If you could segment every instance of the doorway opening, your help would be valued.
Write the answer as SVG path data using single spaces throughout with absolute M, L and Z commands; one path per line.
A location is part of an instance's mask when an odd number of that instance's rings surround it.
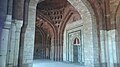
M 34 53 L 34 60 L 37 59 L 50 59 L 50 52 L 51 48 L 50 50 L 51 43 L 50 40 L 51 40 L 49 36 L 46 37 L 47 34 L 44 32 L 42 31 L 44 30 L 41 30 L 37 28 L 36 27 L 35 34 L 35 40 Z
M 74 63 L 78 63 L 78 47 L 79 46 L 75 45 L 73 47 L 73 59 L 74 57 L 73 61 Z
M 35 45 L 36 45 L 34 49 L 34 56 L 35 60 L 38 59 L 48 59 L 56 61 L 61 61 L 73 63 L 79 63 L 83 65 L 84 65 L 85 61 L 85 58 L 84 49 L 88 49 L 87 48 L 86 46 L 85 48 L 83 44 L 90 43 L 89 47 L 90 46 L 94 45 L 91 43 L 93 42 L 91 38 L 91 40 L 84 43 L 83 39 L 84 38 L 84 40 L 89 40 L 87 39 L 82 36 L 87 35 L 92 38 L 92 34 L 88 35 L 88 32 L 92 32 L 92 22 L 91 17 L 88 11 L 88 14 L 84 14 L 84 12 L 83 11 L 79 9 L 81 12 L 82 13 L 83 13 L 82 16 L 80 15 L 80 13 L 75 7 L 71 5 L 71 3 L 66 0 L 61 0 L 59 1 L 55 0 L 51 1 L 45 0 L 46 1 L 39 2 L 37 6 L 36 17 L 36 34 L 35 39 L 36 41 Z M 74 45 L 74 40 L 76 36 L 81 41 L 81 45 Z M 86 15 L 86 17 L 90 17 L 87 19 L 90 19 L 87 21 L 86 19 L 84 16 L 82 19 L 82 17 L 84 15 Z M 89 27 L 89 29 L 85 30 L 84 29 L 85 27 Z M 36 40 L 37 42 L 38 40 L 39 44 L 37 47 L 36 43 L 37 44 Z M 78 42 L 76 39 L 75 43 L 77 44 Z M 85 8 L 85 9 L 87 13 L 87 8 Z M 91 23 L 89 23 L 88 22 L 89 21 Z M 83 5 L 82 3 L 81 5 Z M 70 35 L 69 37 L 69 33 Z M 37 34 L 38 33 L 40 34 Z M 40 57 L 37 57 L 38 56 Z
M 44 0 L 46 1 L 39 2 L 37 6 L 36 17 L 36 23 L 35 40 L 34 55 L 34 59 L 48 59 L 58 61 L 63 61 L 63 37 L 64 37 L 63 35 L 66 25 L 81 19 L 81 17 L 77 10 L 66 0 L 58 1 L 52 1 Z

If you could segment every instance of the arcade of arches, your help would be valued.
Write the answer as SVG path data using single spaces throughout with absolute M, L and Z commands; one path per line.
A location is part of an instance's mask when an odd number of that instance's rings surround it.
M 50 59 L 48 60 L 70 63 L 76 63 L 83 67 L 120 67 L 120 0 L 1 0 L 0 3 L 0 67 L 33 67 L 33 60 Z

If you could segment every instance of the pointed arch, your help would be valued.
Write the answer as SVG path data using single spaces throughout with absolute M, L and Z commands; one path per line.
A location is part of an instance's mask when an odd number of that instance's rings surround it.
M 73 44 L 75 45 L 80 44 L 80 40 L 76 37 L 74 40 Z

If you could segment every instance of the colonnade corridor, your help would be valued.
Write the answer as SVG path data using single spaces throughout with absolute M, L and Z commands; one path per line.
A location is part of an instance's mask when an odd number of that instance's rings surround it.
M 72 63 L 60 62 L 48 60 L 34 60 L 33 65 L 33 67 L 83 67 L 78 64 Z
M 0 67 L 120 67 L 120 0 L 0 0 Z

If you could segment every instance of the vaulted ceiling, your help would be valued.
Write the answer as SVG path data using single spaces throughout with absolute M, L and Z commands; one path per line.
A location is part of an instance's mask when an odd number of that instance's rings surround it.
M 42 17 L 40 18 L 43 18 L 50 22 L 51 26 L 52 24 L 54 28 L 58 30 L 61 28 L 62 24 L 62 23 L 67 22 L 67 19 L 71 20 L 69 18 L 69 17 L 71 14 L 76 16 L 74 16 L 75 18 L 75 20 L 77 20 L 81 19 L 80 15 L 74 7 L 66 0 L 44 0 L 46 1 L 41 1 L 43 2 L 38 3 L 37 10 L 37 17 L 40 16 Z M 99 29 L 106 29 L 106 24 L 106 22 L 108 26 L 109 24 L 109 27 L 107 29 L 110 30 L 108 29 L 112 29 L 116 26 L 113 25 L 115 25 L 114 20 L 117 8 L 117 7 L 119 4 L 120 0 L 85 0 L 88 1 L 90 5 L 91 5 L 93 10 L 94 10 L 95 16 L 98 19 L 96 20 L 104 23 L 98 23 L 99 26 L 97 26 L 101 28 Z
M 43 1 L 39 3 L 38 2 L 37 9 L 37 19 L 36 26 L 42 29 L 44 29 L 44 32 L 46 28 L 47 30 L 46 34 L 47 33 L 49 32 L 47 31 L 51 31 L 51 30 L 55 32 L 53 33 L 57 32 L 56 33 L 60 30 L 61 30 L 61 27 L 66 26 L 67 23 L 70 19 L 71 21 L 71 17 L 72 17 L 72 21 L 70 22 L 76 21 L 81 19 L 81 16 L 80 15 L 74 7 L 66 0 L 47 0 Z M 38 19 L 47 20 L 44 22 L 40 22 L 42 21 Z M 53 34 L 52 32 L 51 36 Z M 48 27 L 50 28 L 47 28 Z

